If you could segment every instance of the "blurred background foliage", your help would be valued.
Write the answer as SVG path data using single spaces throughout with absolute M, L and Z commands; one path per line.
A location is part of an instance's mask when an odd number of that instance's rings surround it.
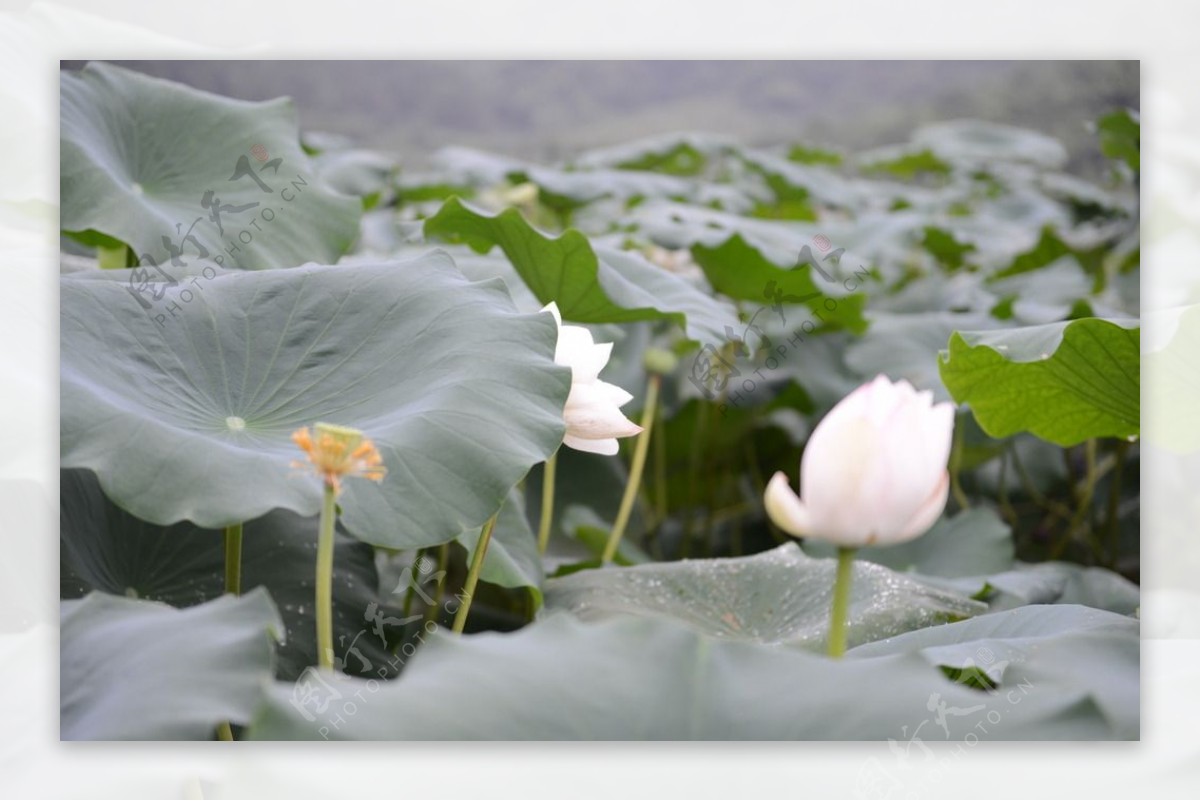
M 930 122 L 956 118 L 973 118 L 1034 129 L 1060 139 L 1070 154 L 1068 172 L 1101 175 L 1105 161 L 1087 124 L 1113 108 L 1138 107 L 1140 81 L 1137 61 L 457 61 L 335 62 L 243 61 L 138 61 L 114 63 L 230 97 L 260 101 L 288 94 L 296 101 L 302 131 L 322 130 L 350 136 L 360 146 L 392 151 L 417 166 L 435 150 L 448 144 L 478 147 L 536 161 L 564 158 L 578 150 L 678 130 L 708 130 L 734 136 L 751 146 L 801 140 L 820 146 L 859 150 L 905 140 L 914 129 Z M 63 62 L 65 68 L 77 69 L 85 62 Z

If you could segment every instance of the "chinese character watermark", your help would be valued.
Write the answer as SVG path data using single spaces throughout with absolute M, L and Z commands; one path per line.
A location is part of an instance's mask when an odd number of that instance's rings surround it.
M 837 297 L 824 295 L 819 289 L 801 296 L 787 293 L 774 279 L 764 287 L 763 296 L 768 302 L 754 311 L 741 334 L 728 325 L 725 329 L 725 344 L 720 348 L 706 343 L 694 358 L 687 378 L 707 400 L 718 402 L 718 412 L 725 417 L 731 406 L 737 407 L 769 377 L 764 373 L 776 370 L 790 349 L 798 346 L 822 324 L 829 322 L 821 312 L 832 314 L 838 311 L 840 303 Z M 785 304 L 804 305 L 824 297 L 819 307 L 811 308 L 812 318 L 803 322 L 798 330 L 784 335 L 783 340 L 775 343 L 757 323 L 760 315 L 772 312 L 778 316 L 780 328 L 787 326 Z M 823 235 L 813 237 L 813 243 L 823 255 L 819 260 L 808 243 L 803 246 L 794 269 L 807 265 L 827 283 L 838 283 L 837 278 L 825 269 L 824 263 L 838 267 L 845 248 L 830 251 L 831 241 Z M 840 283 L 848 293 L 854 293 L 871 273 L 867 267 L 861 267 Z M 738 356 L 749 359 L 760 353 L 765 355 L 761 366 L 744 370 L 738 366 Z
M 868 759 L 860 769 L 855 788 L 862 797 L 892 798 L 905 797 L 928 797 L 930 783 L 936 783 L 955 762 L 998 727 L 1012 708 L 1022 703 L 1035 686 L 1028 678 L 1008 679 L 1002 688 L 999 682 L 1009 664 L 1007 660 L 998 660 L 990 648 L 983 646 L 957 672 L 961 681 L 969 676 L 972 685 L 978 688 L 984 703 L 959 706 L 948 703 L 939 692 L 932 692 L 926 702 L 926 710 L 932 714 L 914 726 L 902 725 L 899 738 L 888 737 L 888 746 L 895 760 L 890 770 L 877 758 Z M 928 725 L 924 739 L 920 733 Z M 936 751 L 931 744 L 941 745 Z
M 313 667 L 307 667 L 293 685 L 290 703 L 305 720 L 316 725 L 318 735 L 327 741 L 345 726 L 380 688 L 380 682 L 396 674 L 415 654 L 427 635 L 435 634 L 440 627 L 435 616 L 427 614 L 439 607 L 452 617 L 467 600 L 467 595 L 456 593 L 441 603 L 440 594 L 448 573 L 423 554 L 410 566 L 403 569 L 396 587 L 391 594 L 395 596 L 416 595 L 428 605 L 427 612 L 403 617 L 390 616 L 378 602 L 369 603 L 363 615 L 364 625 L 347 644 L 345 634 L 338 639 L 343 656 L 335 655 L 333 662 L 337 671 L 353 670 L 370 676 L 351 692 L 347 683 L 336 678 L 337 674 L 324 673 Z M 407 631 L 407 625 L 422 620 L 413 637 L 406 639 L 396 651 L 380 663 L 374 663 L 356 646 L 361 638 L 374 636 L 387 645 L 387 628 Z M 429 588 L 440 592 L 430 595 Z
M 176 223 L 174 236 L 161 236 L 163 254 L 157 257 L 150 253 L 141 253 L 129 275 L 127 290 L 160 327 L 165 327 L 168 317 L 173 318 L 204 289 L 199 277 L 194 277 L 176 293 L 182 282 L 166 267 L 188 268 L 190 259 L 210 261 L 217 267 L 223 267 L 227 257 L 235 262 L 238 253 L 253 243 L 256 234 L 267 230 L 262 226 L 275 222 L 277 210 L 256 200 L 237 204 L 222 201 L 218 189 L 209 187 L 199 195 L 198 207 L 206 213 L 194 218 L 185 230 L 183 223 Z M 284 185 L 278 182 L 283 157 L 272 158 L 263 144 L 254 144 L 250 154 L 262 165 L 256 170 L 245 155 L 238 156 L 227 182 L 250 181 L 262 194 L 276 196 L 286 203 L 292 202 L 309 184 L 301 173 Z M 213 226 L 225 245 L 223 252 L 211 253 L 196 234 L 197 225 Z M 226 237 L 226 226 L 237 216 L 256 209 L 256 213 L 236 232 Z M 205 264 L 202 271 L 203 279 L 210 280 L 216 276 L 216 268 Z M 270 184 L 263 176 L 269 171 Z

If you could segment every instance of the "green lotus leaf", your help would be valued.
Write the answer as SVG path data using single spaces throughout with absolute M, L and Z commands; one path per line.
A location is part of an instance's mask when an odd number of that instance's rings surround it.
M 968 404 L 984 432 L 999 439 L 1025 430 L 1058 445 L 1071 446 L 1093 437 L 1133 437 L 1139 435 L 1139 321 L 1086 318 L 1062 323 L 986 332 L 955 332 L 938 360 L 941 379 L 956 402 Z
M 622 615 L 662 617 L 691 626 L 709 636 L 768 643 L 783 643 L 821 649 L 827 639 L 834 581 L 835 560 L 809 558 L 792 542 L 750 557 L 694 560 L 582 571 L 546 582 L 546 608 L 567 610 L 588 619 Z M 986 611 L 985 605 L 947 591 L 932 588 L 875 564 L 859 560 L 854 566 L 847 634 L 849 644 L 859 644 Z
M 910 632 L 888 640 L 868 644 L 848 652 L 850 661 L 917 652 L 933 664 L 957 670 L 979 670 L 999 691 L 993 696 L 1005 700 L 1007 710 L 1056 684 L 1064 697 L 1101 713 L 1111 739 L 1134 740 L 1139 737 L 1140 719 L 1139 687 L 1140 639 L 1138 622 L 1122 615 L 1074 604 L 1026 606 L 982 616 L 951 625 Z
M 284 627 L 267 592 L 260 588 L 240 597 L 226 595 L 207 603 L 181 610 L 162 604 L 93 592 L 82 600 L 62 602 L 60 666 L 60 737 L 65 740 L 159 740 L 212 739 L 219 722 L 246 723 L 260 699 L 263 685 L 272 675 L 271 634 L 280 637 Z
M 248 732 L 251 739 L 452 740 L 894 740 L 903 744 L 922 723 L 921 736 L 962 742 L 969 732 L 984 740 L 1096 740 L 1137 737 L 1136 673 L 1129 670 L 1138 645 L 1136 628 L 1113 616 L 1078 633 L 1061 631 L 1062 646 L 1045 637 L 1006 673 L 999 692 L 983 692 L 948 678 L 918 639 L 907 652 L 859 656 L 855 648 L 840 662 L 799 649 L 714 639 L 667 621 L 626 617 L 588 624 L 568 615 L 556 614 L 514 633 L 458 637 L 436 632 L 397 681 L 374 684 L 337 676 L 314 698 L 303 699 L 292 685 L 276 683 Z M 959 628 L 987 618 L 921 630 L 962 645 L 975 631 L 995 648 L 997 630 Z M 935 720 L 938 703 L 963 714 L 946 716 L 946 735 Z M 355 715 L 337 717 L 347 699 L 356 700 Z M 1022 626 L 1015 625 L 1006 636 L 1021 638 Z M 1071 660 L 1072 647 L 1087 658 Z M 1037 620 L 1027 621 L 1036 636 Z
M 481 254 L 499 245 L 540 303 L 556 302 L 565 321 L 585 323 L 613 323 L 667 319 L 682 326 L 690 339 L 718 347 L 726 341 L 725 326 L 737 327 L 737 313 L 729 303 L 714 299 L 683 280 L 646 262 L 635 254 L 606 248 L 595 248 L 581 232 L 572 229 L 553 239 L 535 229 L 513 208 L 493 217 L 472 209 L 453 197 L 424 225 L 427 236 L 460 238 Z
M 222 97 L 99 62 L 61 76 L 61 228 L 93 244 L 127 243 L 139 263 L 174 271 L 191 260 L 208 257 L 228 268 L 257 269 L 294 266 L 308 262 L 332 262 L 347 250 L 357 236 L 361 205 L 358 199 L 337 194 L 318 180 L 315 168 L 300 146 L 295 109 L 289 99 L 249 102 Z
M 341 521 L 352 535 L 372 543 L 400 549 L 439 544 L 483 523 L 533 464 L 543 461 L 561 442 L 569 372 L 552 364 L 556 326 L 549 314 L 518 315 L 500 281 L 469 283 L 445 254 L 433 252 L 413 261 L 336 267 L 310 265 L 282 272 L 206 271 L 174 287 L 151 285 L 164 296 L 152 310 L 141 310 L 122 271 L 103 271 L 61 279 L 61 465 L 93 469 L 109 498 L 141 519 L 164 526 L 187 519 L 207 529 L 255 519 L 278 507 L 311 517 L 320 511 L 320 478 L 291 464 L 303 455 L 290 438 L 293 431 L 320 421 L 359 428 L 376 443 L 389 474 L 381 483 L 350 477 L 343 484 Z
M 784 303 L 806 305 L 818 315 L 816 326 L 843 327 L 861 334 L 868 327 L 863 315 L 865 296 L 860 293 L 846 295 L 836 281 L 829 280 L 814 267 L 820 254 L 807 263 L 797 263 L 793 269 L 781 269 L 769 261 L 739 234 L 734 235 L 713 249 L 700 244 L 692 246 L 693 256 L 715 289 L 733 298 L 755 302 L 769 309 Z

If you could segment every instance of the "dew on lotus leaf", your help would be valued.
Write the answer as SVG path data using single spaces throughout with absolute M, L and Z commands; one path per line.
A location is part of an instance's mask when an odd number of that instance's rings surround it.
M 822 648 L 827 634 L 835 566 L 834 560 L 809 558 L 796 545 L 790 543 L 752 557 L 706 561 L 649 564 L 616 570 L 586 571 L 547 581 L 545 597 L 547 609 L 564 609 L 588 620 L 627 614 L 674 618 L 710 636 Z M 849 623 L 850 644 L 865 642 L 986 611 L 987 605 L 932 587 L 861 560 L 855 564 Z

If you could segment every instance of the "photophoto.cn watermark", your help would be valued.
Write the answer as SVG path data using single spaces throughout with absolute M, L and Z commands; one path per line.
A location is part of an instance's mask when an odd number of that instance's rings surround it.
M 834 314 L 839 308 L 841 300 L 817 290 L 802 296 L 787 294 L 771 279 L 764 288 L 763 297 L 769 301 L 753 312 L 740 335 L 730 326 L 725 327 L 726 343 L 719 348 L 711 344 L 705 344 L 693 359 L 688 379 L 708 401 L 718 402 L 718 412 L 724 417 L 731 407 L 737 408 L 755 391 L 760 383 L 768 380 L 770 372 L 777 370 L 792 349 L 796 348 L 822 324 L 828 322 L 823 313 Z M 823 235 L 813 237 L 812 243 L 823 256 L 818 259 L 809 243 L 804 245 L 792 270 L 807 265 L 828 284 L 839 284 L 848 293 L 853 294 L 871 274 L 869 267 L 861 266 L 848 277 L 840 281 L 824 268 L 823 264 L 839 265 L 846 248 L 839 248 L 830 252 L 831 241 Z M 760 314 L 773 313 L 778 316 L 781 328 L 788 325 L 784 304 L 802 305 L 821 298 L 822 302 L 818 308 L 810 308 L 811 317 L 777 344 L 756 324 Z M 759 352 L 765 353 L 764 363 L 751 371 L 738 366 L 738 356 L 750 357 Z
M 873 756 L 862 765 L 856 780 L 856 794 L 864 798 L 928 798 L 933 788 L 960 759 L 989 737 L 995 738 L 1002 723 L 1035 690 L 1035 684 L 1026 677 L 1010 677 L 1000 683 L 1009 661 L 997 659 L 990 647 L 982 646 L 965 662 L 962 673 L 972 671 L 978 676 L 986 676 L 989 684 L 976 691 L 982 703 L 971 703 L 960 706 L 946 701 L 940 692 L 932 692 L 925 703 L 929 714 L 924 720 L 902 726 L 898 737 L 888 736 L 888 746 L 893 760 L 887 763 Z
M 185 259 L 198 259 L 222 267 L 228 258 L 231 264 L 236 264 L 239 253 L 252 245 L 257 234 L 261 234 L 286 211 L 287 206 L 271 207 L 268 198 L 237 204 L 224 202 L 216 189 L 209 188 L 199 195 L 198 208 L 208 214 L 198 214 L 185 229 L 182 223 L 176 223 L 174 235 L 161 235 L 163 251 L 157 258 L 149 253 L 141 253 L 130 272 L 127 290 L 160 327 L 165 327 L 168 317 L 173 318 L 204 289 L 202 282 L 217 276 L 215 267 L 204 266 L 200 275 L 183 284 L 167 267 L 186 268 L 190 265 Z M 281 179 L 279 173 L 283 157 L 272 158 L 263 144 L 255 144 L 249 152 L 259 164 L 256 169 L 244 153 L 237 158 L 229 182 L 251 182 L 265 196 L 276 197 L 285 204 L 293 202 L 308 186 L 308 181 L 300 172 L 290 179 Z M 198 226 L 213 227 L 224 243 L 222 251 L 211 253 L 196 234 Z
M 293 685 L 290 703 L 306 721 L 313 724 L 321 737 L 327 740 L 360 711 L 379 690 L 383 681 L 397 674 L 425 641 L 425 637 L 436 633 L 440 628 L 435 615 L 431 617 L 425 612 L 401 618 L 387 616 L 378 603 L 370 602 L 363 614 L 364 625 L 347 644 L 345 634 L 337 641 L 345 656 L 333 656 L 334 674 L 329 674 L 311 666 L 305 668 Z M 411 566 L 404 568 L 392 596 L 404 596 L 410 593 L 422 600 L 430 610 L 440 606 L 440 612 L 452 617 L 467 600 L 467 595 L 459 593 L 439 601 L 436 590 L 444 585 L 447 573 L 446 569 L 437 570 L 433 559 L 423 554 Z M 376 637 L 387 650 L 389 626 L 402 632 L 407 625 L 417 621 L 423 621 L 412 639 L 408 639 L 386 659 L 376 662 L 367 657 L 359 646 L 361 637 Z M 330 681 L 351 665 L 360 674 L 373 674 L 350 692 L 351 681 Z M 426 588 L 432 582 L 435 593 L 431 595 Z

